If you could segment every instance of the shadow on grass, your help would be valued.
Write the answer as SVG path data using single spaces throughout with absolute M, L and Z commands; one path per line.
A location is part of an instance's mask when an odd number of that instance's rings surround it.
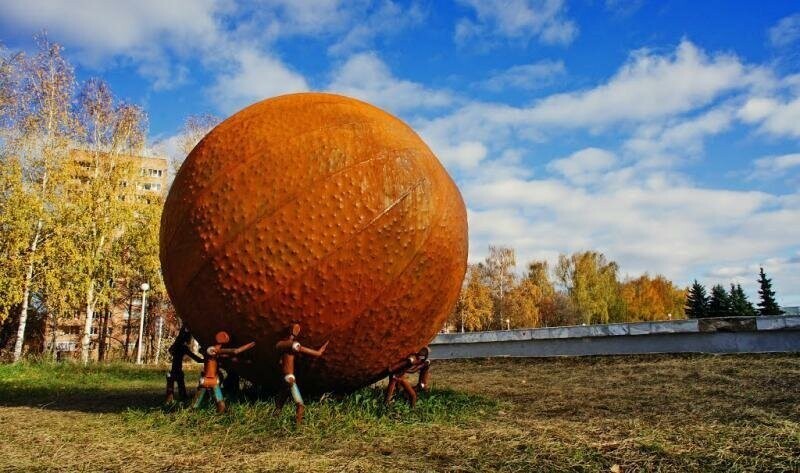
M 151 422 L 171 424 L 182 419 L 190 425 L 209 422 L 226 424 L 238 422 L 252 423 L 253 419 L 273 416 L 274 396 L 269 393 L 260 393 L 255 389 L 248 389 L 236 395 L 226 395 L 229 411 L 221 416 L 214 414 L 212 404 L 207 402 L 201 410 L 188 409 L 194 390 L 195 373 L 187 373 L 186 377 L 190 399 L 164 406 L 164 368 L 143 367 L 126 364 L 98 364 L 85 366 L 69 363 L 21 363 L 16 365 L 0 365 L 0 407 L 26 407 L 62 411 L 75 411 L 91 413 L 127 413 L 127 417 L 149 418 Z M 348 423 L 392 421 L 396 423 L 458 420 L 472 414 L 480 414 L 495 409 L 497 403 L 484 397 L 447 389 L 435 389 L 428 393 L 421 393 L 416 409 L 411 409 L 404 397 L 399 392 L 391 406 L 384 406 L 383 391 L 379 386 L 370 386 L 348 394 L 326 394 L 309 398 L 307 403 L 311 424 L 317 419 L 337 420 Z M 290 401 L 284 408 L 281 417 L 289 424 L 293 414 L 293 405 Z
M 23 406 L 54 410 L 99 413 L 121 412 L 131 407 L 142 408 L 152 408 L 160 404 L 164 387 L 164 375 L 162 369 L 137 367 L 122 363 L 82 365 L 71 363 L 25 362 L 11 365 L 0 365 L 0 406 L 11 407 Z
M 77 411 L 91 413 L 117 413 L 133 408 L 157 408 L 163 401 L 163 394 L 155 392 L 151 389 L 73 389 L 55 392 L 46 388 L 11 388 L 1 387 L 0 392 L 0 407 L 30 407 L 53 410 L 66 411 Z

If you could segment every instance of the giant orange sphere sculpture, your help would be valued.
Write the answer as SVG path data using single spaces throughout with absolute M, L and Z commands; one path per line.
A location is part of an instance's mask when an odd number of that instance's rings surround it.
M 237 367 L 244 376 L 256 382 L 281 386 L 274 346 L 294 321 L 302 325 L 301 343 L 314 347 L 331 340 L 323 358 L 301 361 L 297 369 L 299 386 L 313 390 L 350 390 L 367 384 L 382 376 L 388 366 L 426 345 L 443 325 L 458 296 L 466 266 L 467 228 L 465 207 L 459 191 L 433 153 L 411 128 L 390 114 L 358 100 L 330 94 L 306 93 L 273 98 L 251 105 L 218 125 L 200 141 L 183 164 L 166 199 L 160 234 L 163 277 L 176 310 L 202 344 L 209 344 L 218 330 L 230 332 L 233 344 L 257 341 L 249 363 Z

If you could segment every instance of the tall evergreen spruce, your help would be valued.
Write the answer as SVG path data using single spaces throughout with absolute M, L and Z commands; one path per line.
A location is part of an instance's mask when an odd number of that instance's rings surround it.
M 763 267 L 760 270 L 758 283 L 760 287 L 759 291 L 760 300 L 758 304 L 758 308 L 761 315 L 782 315 L 783 312 L 775 300 L 775 293 L 772 289 L 771 279 L 766 277 Z
M 727 317 L 732 315 L 731 306 L 731 301 L 725 289 L 722 285 L 718 284 L 712 287 L 710 299 L 708 306 L 708 316 L 713 317 Z
M 757 316 L 759 313 L 748 299 L 740 284 L 731 284 L 730 291 L 731 312 L 733 316 Z
M 688 292 L 686 302 L 686 316 L 689 318 L 699 318 L 708 317 L 708 308 L 709 302 L 705 287 L 695 280 Z

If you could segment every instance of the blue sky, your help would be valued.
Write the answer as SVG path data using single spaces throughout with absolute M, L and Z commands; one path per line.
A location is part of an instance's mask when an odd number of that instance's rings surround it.
M 46 28 L 52 40 L 63 43 L 80 79 L 97 76 L 107 79 L 120 97 L 144 105 L 149 113 L 152 148 L 176 158 L 176 135 L 188 114 L 211 113 L 224 117 L 250 103 L 279 94 L 307 90 L 333 91 L 367 100 L 403 118 L 419 132 L 456 179 L 469 207 L 471 260 L 483 258 L 489 243 L 515 246 L 520 262 L 585 249 L 598 249 L 621 264 L 622 274 L 662 273 L 683 285 L 696 278 L 707 284 L 741 282 L 753 297 L 758 265 L 764 265 L 784 305 L 800 305 L 800 6 L 796 1 L 756 1 L 536 0 L 377 1 L 303 0 L 222 1 L 192 0 L 95 1 L 6 0 L 0 4 L 0 41 L 11 49 L 31 49 L 33 33 Z

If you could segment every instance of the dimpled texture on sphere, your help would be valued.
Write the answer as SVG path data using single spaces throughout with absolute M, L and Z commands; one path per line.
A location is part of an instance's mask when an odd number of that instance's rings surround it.
M 426 345 L 444 324 L 457 299 L 466 268 L 467 244 L 466 209 L 457 187 L 433 153 L 411 128 L 390 114 L 358 100 L 332 94 L 306 93 L 272 98 L 247 107 L 218 125 L 195 147 L 179 170 L 164 206 L 160 238 L 163 278 L 177 312 L 203 346 L 211 343 L 217 330 L 230 332 L 232 347 L 255 340 L 256 346 L 244 356 L 252 362 L 236 366 L 244 377 L 268 387 L 282 385 L 275 342 L 286 336 L 290 323 L 301 323 L 300 343 L 315 349 L 329 339 L 330 343 L 322 358 L 300 358 L 295 365 L 300 388 L 315 391 L 353 390 L 381 378 L 389 366 Z

